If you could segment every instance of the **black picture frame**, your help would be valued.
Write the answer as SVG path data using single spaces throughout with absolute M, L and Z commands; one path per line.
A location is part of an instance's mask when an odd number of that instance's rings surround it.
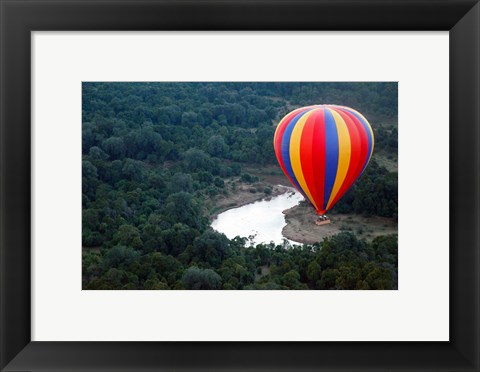
M 300 0 L 227 0 L 223 1 L 113 0 L 0 0 L 1 51 L 0 118 L 0 349 L 0 368 L 4 371 L 52 371 L 253 370 L 291 371 L 330 370 L 419 370 L 480 371 L 479 212 L 479 186 L 480 23 L 480 5 L 474 0 L 389 0 L 326 0 L 322 1 Z M 31 276 L 30 272 L 31 236 L 31 32 L 38 30 L 340 30 L 449 30 L 450 55 L 450 342 L 142 342 L 31 342 Z

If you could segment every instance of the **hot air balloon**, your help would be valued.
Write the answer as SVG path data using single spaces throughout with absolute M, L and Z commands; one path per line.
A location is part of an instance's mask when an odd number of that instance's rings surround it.
M 374 147 L 374 137 L 372 129 L 366 118 L 359 112 L 349 107 L 334 105 L 314 105 L 296 109 L 285 116 L 278 125 L 274 137 L 274 147 L 276 156 L 282 170 L 293 185 L 315 209 L 317 214 L 324 220 L 326 211 L 331 209 L 364 171 L 372 155 Z

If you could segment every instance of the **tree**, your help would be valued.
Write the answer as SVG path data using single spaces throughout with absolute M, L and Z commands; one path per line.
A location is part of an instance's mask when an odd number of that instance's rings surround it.
M 321 277 L 321 266 L 315 261 L 311 261 L 313 262 L 310 262 L 307 268 L 307 277 L 314 285 Z
M 138 277 L 130 273 L 120 269 L 115 268 L 111 268 L 98 280 L 93 280 L 92 284 L 90 289 L 88 285 L 86 289 L 114 290 L 112 289 L 133 289 L 137 288 L 138 284 Z
M 205 185 L 209 185 L 212 183 L 214 178 L 213 177 L 211 173 L 206 171 L 201 171 L 197 173 L 196 173 L 198 181 L 199 181 L 205 184 Z
M 336 279 L 335 284 L 339 289 L 345 289 L 352 290 L 356 288 L 357 283 L 361 277 L 361 272 L 357 268 L 349 266 L 342 266 L 339 270 L 339 274 Z
M 252 284 L 254 281 L 254 274 L 245 266 L 247 265 L 243 257 L 238 257 L 234 258 L 229 258 L 223 261 L 221 267 L 218 271 L 222 278 L 223 283 L 223 289 L 242 289 L 246 286 Z
M 167 283 L 161 281 L 156 278 L 154 279 L 150 279 L 146 280 L 144 284 L 143 289 L 148 290 L 166 290 L 170 289 Z
M 103 150 L 96 146 L 92 146 L 89 150 L 89 157 L 94 160 L 107 160 L 109 156 Z
M 211 137 L 210 137 L 207 143 L 207 152 L 212 156 L 221 157 L 225 157 L 228 153 L 228 148 L 222 135 L 215 135 Z
M 224 182 L 221 178 L 217 177 L 215 177 L 214 180 L 214 184 L 216 187 L 223 188 L 225 186 Z
M 380 289 L 387 290 L 392 289 L 392 279 L 390 271 L 384 268 L 377 267 L 370 272 L 369 272 L 365 280 L 368 284 L 371 289 Z
M 131 151 L 131 155 L 138 159 L 145 159 L 150 154 L 161 154 L 161 146 L 163 139 L 161 135 L 154 130 L 153 126 L 149 124 L 150 125 L 145 126 L 134 132 L 132 137 L 133 143 L 131 144 L 135 147 Z
M 200 208 L 198 204 L 189 193 L 181 191 L 180 192 L 169 195 L 166 201 L 164 213 L 167 219 L 172 223 L 182 223 L 193 228 L 201 228 L 203 225 L 203 220 Z
M 179 261 L 174 258 L 173 256 L 169 255 L 167 256 L 159 252 L 155 252 L 150 255 L 150 262 L 152 267 L 159 276 L 166 278 L 168 278 L 171 273 L 175 274 L 179 270 L 183 268 Z
M 170 182 L 169 185 L 169 191 L 173 193 L 174 192 L 178 191 L 191 192 L 193 191 L 193 180 L 191 175 L 190 174 L 180 173 L 175 173 L 172 177 Z
M 381 236 L 377 237 L 372 241 L 372 245 L 374 250 L 376 259 L 380 261 L 387 262 L 394 264 L 397 264 L 398 248 L 398 235 L 389 235 L 387 236 Z
M 226 258 L 229 246 L 229 240 L 225 235 L 212 230 L 206 230 L 201 236 L 197 237 L 194 241 L 192 252 L 192 259 L 198 262 L 206 263 L 212 267 L 219 267 L 222 261 Z
M 182 281 L 186 289 L 195 290 L 210 290 L 221 289 L 222 280 L 220 276 L 214 271 L 210 269 L 206 269 L 204 270 L 194 266 L 187 269 L 184 273 L 182 277 Z
M 82 162 L 82 177 L 87 180 L 91 181 L 91 179 L 94 179 L 98 177 L 97 169 L 90 161 L 84 160 Z
M 158 251 L 166 251 L 166 244 L 164 240 L 163 233 L 164 229 L 169 225 L 163 220 L 162 216 L 155 214 L 151 214 L 147 221 L 144 225 L 142 231 L 141 238 L 144 243 L 143 247 L 143 251 L 147 252 Z
M 133 180 L 134 181 L 141 182 L 144 178 L 145 177 L 144 166 L 143 162 L 138 161 L 131 159 L 126 159 L 126 160 L 122 169 L 122 174 L 125 179 Z
M 128 224 L 124 224 L 119 227 L 117 231 L 113 236 L 113 241 L 114 243 L 138 249 L 142 247 L 143 243 L 141 239 L 139 230 L 133 226 Z
M 291 270 L 282 276 L 282 284 L 288 288 L 289 289 L 307 289 L 306 285 L 301 283 L 300 278 L 300 274 L 295 270 Z
M 95 196 L 95 191 L 99 183 L 98 176 L 98 172 L 97 168 L 91 162 L 87 160 L 82 160 L 82 193 L 88 197 L 93 199 Z
M 166 252 L 175 256 L 177 256 L 186 250 L 188 246 L 193 244 L 193 241 L 198 234 L 197 230 L 193 229 L 186 225 L 182 223 L 175 223 L 171 228 L 167 229 L 162 232 L 162 237 L 165 243 L 167 248 Z
M 126 150 L 124 142 L 122 138 L 118 137 L 110 137 L 103 143 L 103 147 L 106 152 L 111 158 L 112 159 L 123 159 L 125 156 Z
M 193 148 L 191 148 L 184 153 L 184 161 L 186 169 L 193 172 L 202 171 L 200 170 L 209 171 L 212 169 L 212 162 L 210 156 L 201 150 Z
M 192 126 L 197 123 L 198 118 L 196 113 L 191 111 L 187 112 L 185 112 L 182 114 L 181 121 L 182 126 Z
M 140 256 L 140 253 L 129 247 L 121 245 L 117 245 L 106 251 L 103 261 L 105 268 L 120 268 L 124 269 L 129 267 L 132 263 L 138 260 Z
M 339 275 L 339 271 L 335 269 L 327 269 L 322 272 L 321 278 L 317 283 L 318 290 L 319 289 L 335 289 L 336 280 Z

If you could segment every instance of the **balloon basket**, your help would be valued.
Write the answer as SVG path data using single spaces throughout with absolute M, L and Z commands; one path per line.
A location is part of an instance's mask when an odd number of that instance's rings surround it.
M 331 221 L 330 220 L 326 215 L 319 215 L 315 221 L 315 224 L 318 226 L 327 225 L 325 224 L 330 224 Z

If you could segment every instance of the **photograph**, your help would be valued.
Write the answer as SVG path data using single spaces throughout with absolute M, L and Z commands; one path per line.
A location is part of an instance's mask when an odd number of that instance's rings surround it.
M 398 264 L 398 82 L 92 82 L 83 81 L 82 87 L 82 290 L 398 290 Z

